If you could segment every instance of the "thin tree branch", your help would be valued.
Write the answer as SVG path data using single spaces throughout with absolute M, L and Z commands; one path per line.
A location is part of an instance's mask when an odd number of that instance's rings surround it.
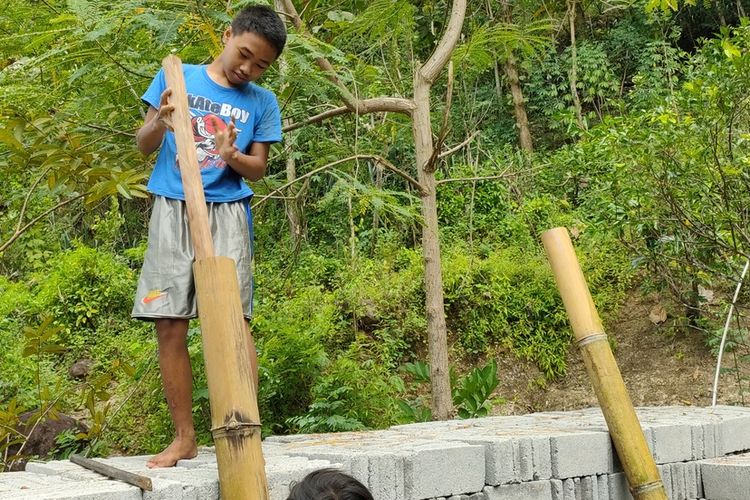
M 101 125 L 90 123 L 83 123 L 72 120 L 68 118 L 63 118 L 63 120 L 69 123 L 97 130 L 103 131 L 110 132 L 114 135 L 120 135 L 128 137 L 135 137 L 136 133 L 128 132 Z
M 328 110 L 308 118 L 300 122 L 293 123 L 282 128 L 282 132 L 289 132 L 311 124 L 318 123 L 333 117 L 352 112 L 358 114 L 364 114 L 376 112 L 397 112 L 406 114 L 410 114 L 415 107 L 412 101 L 400 98 L 382 97 L 356 101 L 354 109 L 349 106 L 343 106 Z
M 33 219 L 31 221 L 21 228 L 16 230 L 10 238 L 0 246 L 0 254 L 4 251 L 27 230 L 34 225 L 40 220 L 56 210 L 65 206 L 72 202 L 85 197 L 87 193 L 83 194 L 80 194 L 74 197 L 59 203 L 45 211 L 41 214 Z
M 351 105 L 357 100 L 354 96 L 339 79 L 331 63 L 323 56 L 315 58 L 316 64 L 323 70 L 327 77 L 340 91 L 344 100 L 347 104 Z M 297 31 L 306 36 L 310 33 L 304 25 L 300 16 L 297 12 L 291 0 L 282 0 L 282 5 L 284 10 L 284 14 L 288 17 Z
M 478 134 L 479 136 L 480 131 L 475 131 L 463 141 L 457 145 L 439 154 L 437 158 L 442 158 L 450 155 L 462 148 L 472 141 Z
M 466 11 L 466 0 L 454 0 L 448 25 L 438 45 L 433 53 L 430 57 L 418 71 L 419 76 L 425 81 L 431 84 L 433 83 L 449 59 L 461 33 Z
M 16 227 L 15 232 L 19 232 L 30 198 L 32 194 L 41 181 L 51 169 L 52 167 L 50 166 L 37 178 L 29 189 L 25 197 L 21 210 L 19 214 L 18 222 Z
M 447 136 L 450 127 L 449 124 L 450 112 L 452 104 L 454 77 L 453 64 L 451 60 L 448 64 L 448 74 L 446 94 L 445 105 L 442 118 L 441 128 L 434 146 L 430 158 L 424 168 L 426 171 L 435 172 L 437 161 L 441 157 L 440 152 Z
M 408 174 L 400 169 L 396 167 L 384 158 L 378 155 L 364 154 L 358 154 L 329 163 L 313 170 L 275 189 L 255 202 L 251 208 L 256 208 L 277 193 L 282 191 L 296 183 L 337 165 L 349 161 L 361 159 L 368 159 L 376 161 L 386 168 L 392 171 L 404 179 L 417 189 L 421 194 L 425 194 L 425 190 L 419 182 Z
M 414 108 L 414 104 L 410 99 L 387 97 L 360 100 L 345 86 L 339 78 L 333 66 L 326 58 L 321 56 L 314 59 L 316 63 L 330 81 L 337 87 L 346 106 L 349 111 L 359 114 L 382 111 L 394 111 L 408 114 Z M 291 0 L 282 0 L 283 12 L 290 20 L 297 31 L 306 36 L 310 36 L 309 32 L 304 25 Z M 383 104 L 387 102 L 387 106 Z
M 452 178 L 440 179 L 436 181 L 436 185 L 438 185 L 449 182 L 461 182 L 472 181 L 493 180 L 511 177 L 514 175 L 506 172 L 501 174 L 489 176 L 468 177 L 462 178 Z

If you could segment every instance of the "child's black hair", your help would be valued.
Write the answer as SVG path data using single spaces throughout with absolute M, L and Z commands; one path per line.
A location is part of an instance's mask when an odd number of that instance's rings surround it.
M 372 494 L 361 482 L 337 469 L 328 468 L 314 471 L 309 474 L 301 481 L 292 486 L 288 500 L 373 500 Z
M 287 37 L 286 29 L 284 23 L 276 12 L 268 6 L 260 5 L 253 5 L 244 8 L 237 14 L 231 24 L 232 34 L 237 35 L 247 32 L 251 32 L 259 35 L 268 41 L 277 50 L 277 57 L 281 54 L 285 45 Z

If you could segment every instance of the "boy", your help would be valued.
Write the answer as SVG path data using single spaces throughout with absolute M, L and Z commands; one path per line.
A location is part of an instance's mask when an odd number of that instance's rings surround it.
M 336 469 L 329 468 L 317 470 L 310 473 L 300 482 L 292 485 L 287 500 L 373 500 L 373 496 L 363 484 L 351 476 Z
M 223 35 L 224 49 L 210 64 L 201 66 L 184 65 L 184 75 L 198 158 L 216 255 L 232 257 L 236 263 L 245 318 L 250 318 L 252 298 L 252 218 L 248 202 L 253 192 L 242 179 L 259 180 L 265 173 L 270 144 L 281 140 L 280 112 L 274 93 L 253 84 L 280 55 L 286 42 L 286 32 L 283 22 L 273 10 L 264 6 L 250 6 L 240 12 Z M 149 107 L 144 123 L 136 135 L 138 149 L 146 155 L 160 149 L 147 189 L 155 196 L 149 226 L 148 246 L 139 282 L 132 314 L 135 318 L 154 321 L 157 334 L 159 362 L 165 395 L 175 428 L 175 438 L 167 448 L 146 463 L 149 468 L 174 466 L 178 460 L 193 458 L 197 453 L 192 414 L 192 374 L 187 345 L 188 321 L 197 316 L 192 271 L 194 258 L 174 136 L 171 132 L 170 118 L 174 107 L 169 103 L 170 89 L 166 88 L 164 73 L 161 69 L 142 98 Z M 257 358 L 251 336 L 249 354 L 257 389 Z

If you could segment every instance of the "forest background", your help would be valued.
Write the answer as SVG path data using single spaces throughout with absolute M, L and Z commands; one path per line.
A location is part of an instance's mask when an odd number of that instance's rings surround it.
M 273 147 L 266 179 L 255 184 L 255 298 L 252 328 L 260 355 L 259 405 L 265 434 L 381 428 L 399 422 L 500 413 L 508 400 L 496 388 L 513 371 L 495 358 L 535 367 L 513 383 L 540 388 L 565 376 L 573 337 L 539 241 L 540 232 L 559 225 L 569 228 L 596 303 L 607 325 L 633 295 L 656 293 L 671 297 L 672 328 L 662 334 L 698 337 L 707 357 L 716 354 L 728 306 L 750 252 L 750 109 L 750 27 L 746 0 L 475 0 L 468 3 L 461 31 L 426 95 L 429 131 L 415 126 L 417 113 L 408 108 L 419 77 L 451 24 L 457 3 L 440 0 L 276 1 L 290 27 L 289 47 L 260 83 L 277 92 L 286 130 L 284 142 Z M 246 1 L 190 0 L 10 0 L 0 15 L 0 320 L 0 470 L 13 467 L 34 424 L 65 413 L 87 426 L 59 434 L 51 454 L 60 457 L 87 446 L 95 454 L 157 452 L 171 440 L 170 418 L 161 393 L 153 325 L 129 319 L 136 279 L 144 255 L 149 204 L 145 186 L 153 160 L 137 153 L 133 139 L 146 111 L 139 98 L 166 54 L 175 53 L 188 63 L 206 63 L 221 51 L 221 31 Z M 435 289 L 425 289 L 427 226 L 437 229 L 440 308 L 445 314 L 448 403 L 436 409 L 432 339 Z M 210 442 L 208 401 L 198 323 L 188 332 L 195 382 L 193 410 L 201 444 Z M 749 292 L 741 292 L 729 330 L 730 370 L 742 386 L 748 336 L 743 318 Z M 432 176 L 436 220 L 430 223 L 424 175 Z M 426 161 L 418 154 L 419 133 L 432 144 Z

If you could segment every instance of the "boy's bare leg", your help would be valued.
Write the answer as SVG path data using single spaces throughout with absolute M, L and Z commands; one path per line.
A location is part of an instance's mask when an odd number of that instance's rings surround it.
M 151 468 L 175 466 L 178 460 L 193 458 L 197 455 L 197 450 L 194 427 L 192 417 L 192 373 L 187 345 L 188 320 L 178 319 L 157 319 L 155 323 L 158 340 L 158 350 L 159 362 L 164 392 L 175 428 L 175 438 L 167 448 L 147 462 L 147 467 Z

